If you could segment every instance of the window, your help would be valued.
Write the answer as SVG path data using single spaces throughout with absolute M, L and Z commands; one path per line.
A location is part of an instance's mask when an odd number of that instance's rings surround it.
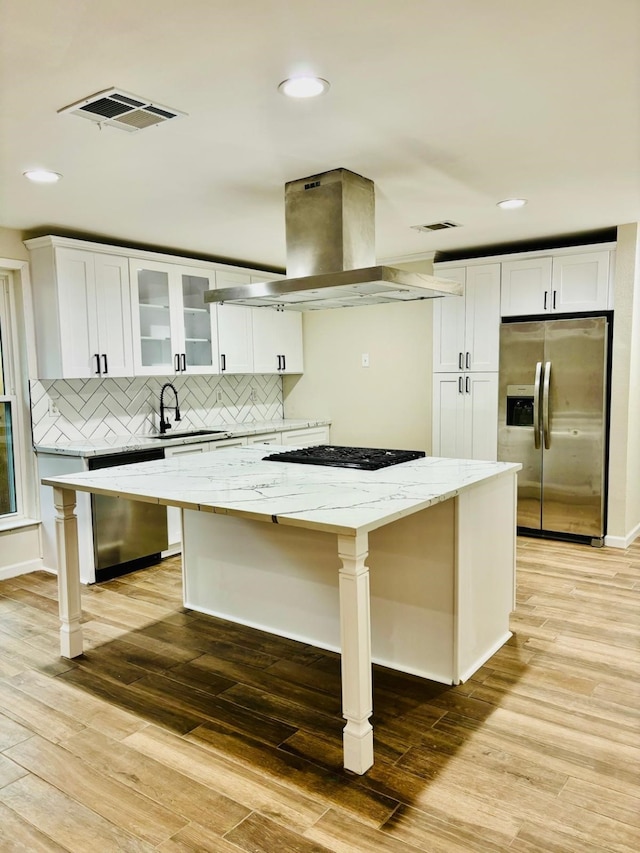
M 0 517 L 15 514 L 17 510 L 16 475 L 14 445 L 14 428 L 17 407 L 11 367 L 11 352 L 8 293 L 8 282 L 6 276 L 0 276 Z

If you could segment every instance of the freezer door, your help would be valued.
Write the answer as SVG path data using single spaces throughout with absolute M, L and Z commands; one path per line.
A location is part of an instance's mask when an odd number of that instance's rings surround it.
M 526 417 L 513 416 L 513 403 L 509 414 L 509 395 L 513 396 L 521 392 L 521 397 L 536 396 L 536 368 L 544 359 L 544 322 L 520 322 L 501 325 L 500 342 L 500 366 L 498 432 L 498 460 L 521 463 L 523 467 L 518 474 L 517 526 L 540 531 L 541 525 L 542 491 L 542 454 L 541 443 L 536 449 L 535 432 L 535 422 L 528 426 Z M 534 399 L 534 419 L 539 415 L 538 399 Z M 522 413 L 522 404 L 517 410 Z
M 542 526 L 544 530 L 599 538 L 604 535 L 604 472 L 606 437 L 606 367 L 608 324 L 606 317 L 547 321 L 546 326 L 542 410 L 549 413 L 543 420 L 543 487 Z

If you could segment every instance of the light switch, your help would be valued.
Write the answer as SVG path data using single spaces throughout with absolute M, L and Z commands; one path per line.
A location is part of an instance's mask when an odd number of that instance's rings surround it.
M 369 354 L 367 353 L 363 353 L 361 357 L 361 361 L 362 367 L 369 367 Z

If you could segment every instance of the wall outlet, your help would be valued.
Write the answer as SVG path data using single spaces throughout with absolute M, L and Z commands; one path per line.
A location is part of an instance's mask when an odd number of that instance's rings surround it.
M 250 401 L 254 404 L 257 400 L 257 393 L 255 388 L 251 388 L 250 393 Z
M 50 398 L 48 404 L 48 413 L 50 417 L 58 417 L 60 414 L 56 400 Z
M 367 353 L 363 353 L 361 357 L 361 363 L 362 367 L 367 368 L 369 367 L 369 354 Z
M 217 390 L 216 393 L 216 402 L 221 403 L 223 402 L 223 394 L 221 390 Z

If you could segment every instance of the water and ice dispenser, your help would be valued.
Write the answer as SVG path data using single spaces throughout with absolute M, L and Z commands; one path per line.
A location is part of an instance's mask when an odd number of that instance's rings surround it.
M 534 423 L 534 385 L 509 385 L 507 389 L 506 422 L 506 426 L 513 426 L 532 427 Z

